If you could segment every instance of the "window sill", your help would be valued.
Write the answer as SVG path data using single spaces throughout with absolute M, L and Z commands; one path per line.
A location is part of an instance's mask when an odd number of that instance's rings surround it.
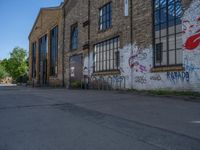
M 70 49 L 71 52 L 76 51 L 79 49 L 77 48 L 75 49 Z
M 100 76 L 113 75 L 119 75 L 120 73 L 120 71 L 118 70 L 114 70 L 112 71 L 108 71 L 96 72 L 91 75 L 98 76 L 99 75 Z
M 184 67 L 182 65 L 178 65 L 176 66 L 169 66 L 159 67 L 155 67 L 151 69 L 151 72 L 167 72 L 180 71 L 184 71 Z
M 98 33 L 103 33 L 108 31 L 112 29 L 113 26 L 111 26 L 108 28 L 103 30 L 99 29 Z
M 49 76 L 49 79 L 54 80 L 58 79 L 57 78 L 57 75 L 53 76 Z

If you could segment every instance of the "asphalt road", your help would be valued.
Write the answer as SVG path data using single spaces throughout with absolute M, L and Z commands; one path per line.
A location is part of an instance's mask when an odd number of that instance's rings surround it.
M 17 87 L 0 87 L 0 150 L 200 150 L 200 101 L 186 98 L 183 100 L 179 98 L 147 96 L 124 92 L 112 91 L 96 91 L 56 89 L 37 89 Z

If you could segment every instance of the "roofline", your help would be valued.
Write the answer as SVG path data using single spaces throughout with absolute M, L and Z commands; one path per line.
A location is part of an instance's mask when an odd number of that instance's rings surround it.
M 38 20 L 40 15 L 43 10 L 57 10 L 62 9 L 63 5 L 63 1 L 59 6 L 54 7 L 50 7 L 40 8 L 40 10 L 33 25 L 30 33 L 29 34 L 28 39 L 30 39 L 30 37 Z

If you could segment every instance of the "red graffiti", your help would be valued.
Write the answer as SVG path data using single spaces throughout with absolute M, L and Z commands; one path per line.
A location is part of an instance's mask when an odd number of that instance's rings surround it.
M 189 23 L 189 21 L 188 20 L 184 20 L 181 22 L 185 23 Z
M 189 29 L 190 28 L 193 28 L 194 26 L 195 25 L 190 25 Z
M 184 47 L 189 50 L 192 50 L 196 48 L 200 45 L 200 33 L 199 33 L 197 34 L 196 34 L 192 36 L 189 37 L 186 41 Z
M 186 49 L 191 51 L 192 50 L 196 48 L 200 45 L 200 29 L 195 32 L 197 33 L 193 35 L 188 38 L 185 43 L 184 46 Z M 186 28 L 184 29 L 183 30 L 183 35 L 188 29 L 187 26 L 188 25 L 189 25 L 189 29 L 193 28 L 194 26 L 193 24 L 192 26 L 188 20 L 184 20 L 183 23 L 186 24 L 188 24 L 183 26 Z M 200 16 L 198 19 L 197 17 L 197 22 L 200 21 Z M 189 32 L 190 31 L 192 30 L 189 30 Z

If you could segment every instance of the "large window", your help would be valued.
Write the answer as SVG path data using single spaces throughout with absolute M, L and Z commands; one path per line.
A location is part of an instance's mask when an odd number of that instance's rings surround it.
M 181 65 L 182 63 L 182 41 L 181 36 L 182 28 L 181 23 L 182 7 L 181 0 L 153 0 L 154 6 L 154 66 L 157 67 L 162 66 L 166 66 Z
M 95 45 L 94 48 L 94 71 L 96 72 L 109 71 L 114 70 L 118 70 L 119 64 L 119 50 L 120 44 L 119 37 L 116 37 L 102 42 Z
M 51 36 L 50 41 L 50 74 L 51 76 L 55 76 L 57 75 L 58 63 L 58 26 L 56 26 L 56 27 L 52 29 L 50 35 L 51 33 L 50 38 Z
M 111 2 L 107 4 L 100 8 L 100 13 L 99 17 L 100 15 L 99 24 L 99 29 L 101 30 L 105 30 L 111 27 L 112 25 L 112 4 Z
M 71 50 L 76 50 L 78 47 L 78 24 L 74 24 L 76 25 L 72 25 L 71 28 Z
M 32 78 L 35 78 L 36 76 L 36 42 L 32 43 Z

